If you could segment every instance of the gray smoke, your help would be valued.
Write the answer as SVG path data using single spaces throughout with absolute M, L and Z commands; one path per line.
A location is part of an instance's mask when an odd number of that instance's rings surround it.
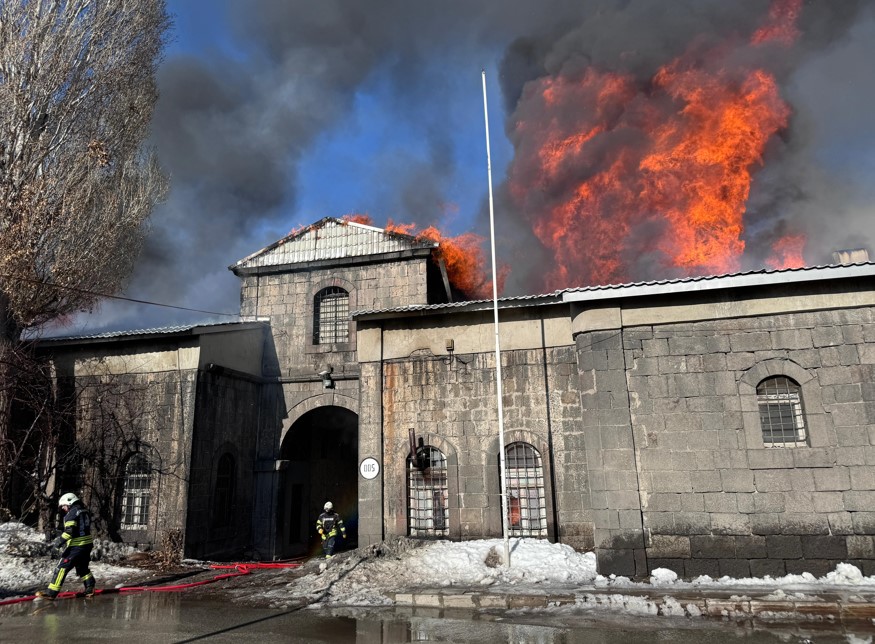
M 212 53 L 209 58 L 171 57 L 162 66 L 159 79 L 161 95 L 154 124 L 154 144 L 173 181 L 170 196 L 153 216 L 153 232 L 128 289 L 128 296 L 205 310 L 236 312 L 239 306 L 239 283 L 226 266 L 288 233 L 295 223 L 288 218 L 299 190 L 297 170 L 302 155 L 352 111 L 357 92 L 379 70 L 388 74 L 397 108 L 415 109 L 425 101 L 440 101 L 459 69 L 477 70 L 500 59 L 505 113 L 511 121 L 526 83 L 548 74 L 570 74 L 592 64 L 646 78 L 661 65 L 681 53 L 694 38 L 720 40 L 738 33 L 744 38 L 768 10 L 769 0 L 675 0 L 669 3 L 646 0 L 448 0 L 437 3 L 384 0 L 356 4 L 339 0 L 228 0 L 213 10 L 226 10 L 239 55 Z M 825 246 L 871 237 L 865 194 L 848 174 L 830 175 L 816 152 L 825 147 L 838 156 L 850 130 L 874 132 L 869 65 L 875 33 L 870 2 L 815 0 L 804 5 L 802 42 L 778 70 L 796 114 L 790 132 L 772 149 L 751 201 L 764 236 L 772 235 L 789 219 L 800 219 Z M 388 216 L 424 226 L 440 222 L 455 199 L 447 182 L 454 156 L 439 113 L 432 110 L 420 125 L 430 152 L 427 162 L 413 161 L 395 150 L 370 161 L 384 170 L 385 182 L 375 188 Z M 499 254 L 514 261 L 506 294 L 537 291 L 547 257 L 533 236 L 526 217 L 516 211 L 503 185 L 495 190 L 505 222 L 498 232 Z M 135 309 L 109 302 L 89 326 L 160 326 L 183 318 L 163 308 Z M 477 232 L 487 232 L 485 200 L 478 213 L 461 213 Z M 309 221 L 346 213 L 318 212 Z M 843 226 L 824 220 L 823 214 L 842 219 Z M 436 60 L 447 60 L 446 69 L 429 64 Z
M 794 111 L 789 127 L 768 144 L 761 169 L 756 169 L 745 219 L 743 270 L 762 268 L 774 242 L 783 235 L 806 235 L 805 257 L 808 263 L 829 263 L 832 249 L 872 245 L 872 191 L 861 162 L 870 168 L 875 120 L 872 109 L 869 63 L 875 41 L 872 1 L 833 3 L 825 0 L 804 3 L 798 24 L 801 34 L 793 47 L 748 48 L 745 41 L 768 14 L 771 2 L 755 0 L 739 2 L 674 2 L 670 4 L 631 0 L 589 3 L 591 10 L 583 21 L 545 39 L 522 37 L 511 44 L 503 60 L 504 89 L 508 114 L 508 134 L 520 151 L 527 141 L 513 132 L 516 122 L 542 122 L 546 118 L 578 118 L 574 115 L 540 112 L 543 103 L 526 99 L 526 86 L 545 76 L 576 79 L 589 67 L 639 79 L 638 101 L 653 101 L 648 84 L 657 69 L 686 52 L 692 43 L 701 51 L 725 44 L 732 53 L 721 61 L 729 67 L 767 67 L 778 79 L 783 97 Z M 570 190 L 617 158 L 616 152 L 643 149 L 634 140 L 636 130 L 627 124 L 587 143 L 589 165 L 576 167 L 564 174 L 563 183 L 549 185 L 526 201 L 526 213 L 515 213 L 521 220 L 529 220 L 553 207 L 563 190 Z M 665 263 L 652 247 L 653 231 L 660 226 L 653 213 L 641 212 L 635 218 L 640 222 L 613 253 L 624 261 L 626 280 L 669 278 L 683 275 Z M 544 290 L 543 270 L 522 271 L 515 261 L 512 288 L 526 292 Z M 599 250 L 581 248 L 580 284 L 588 283 L 586 253 Z M 515 200 L 502 202 L 504 211 L 515 212 Z

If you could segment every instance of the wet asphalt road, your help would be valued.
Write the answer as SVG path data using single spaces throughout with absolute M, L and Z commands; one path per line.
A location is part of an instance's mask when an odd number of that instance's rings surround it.
M 278 609 L 254 608 L 208 599 L 187 597 L 184 593 L 145 593 L 19 604 L 0 608 L 0 640 L 5 644 L 24 642 L 127 642 L 134 644 L 201 642 L 315 643 L 324 642 L 367 644 L 389 644 L 424 641 L 487 644 L 491 643 L 526 644 L 639 644 L 659 642 L 682 644 L 711 644 L 731 642 L 751 644 L 784 643 L 846 644 L 850 641 L 871 642 L 875 629 L 866 626 L 845 631 L 839 626 L 800 626 L 786 625 L 754 629 L 750 624 L 722 623 L 704 619 L 651 618 L 632 615 L 609 617 L 571 613 L 495 615 L 416 609 Z

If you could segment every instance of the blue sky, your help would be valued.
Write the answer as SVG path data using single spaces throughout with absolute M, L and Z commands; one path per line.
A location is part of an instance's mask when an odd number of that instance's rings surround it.
M 369 213 L 380 226 L 390 218 L 397 222 L 410 222 L 415 215 L 391 208 L 396 197 L 391 195 L 384 175 L 418 163 L 427 165 L 430 152 L 423 123 L 442 122 L 444 136 L 452 150 L 452 172 L 442 178 L 448 216 L 444 222 L 428 220 L 421 224 L 446 224 L 446 233 L 459 234 L 469 231 L 475 213 L 483 206 L 487 188 L 487 168 L 481 70 L 487 70 L 487 99 L 492 111 L 490 137 L 493 173 L 500 178 L 514 152 L 503 131 L 500 88 L 497 79 L 501 48 L 481 48 L 475 55 L 459 59 L 450 52 L 443 58 L 428 61 L 422 75 L 434 74 L 437 67 L 444 80 L 440 96 L 424 96 L 422 100 L 398 103 L 397 90 L 387 78 L 387 66 L 376 66 L 353 95 L 352 107 L 336 126 L 319 134 L 292 171 L 303 188 L 296 198 L 283 202 L 281 222 L 289 229 L 326 217 L 354 213 Z M 173 36 L 167 48 L 166 57 L 189 56 L 208 59 L 218 53 L 241 61 L 256 55 L 230 28 L 226 0 L 168 0 L 168 9 L 174 20 Z M 288 232 L 268 229 L 268 235 Z
M 514 148 L 505 132 L 526 82 L 547 75 L 572 73 L 591 65 L 645 78 L 701 34 L 746 34 L 767 11 L 771 0 L 678 0 L 672 13 L 653 0 L 446 0 L 438 4 L 403 0 L 319 0 L 167 0 L 175 24 L 158 77 L 161 94 L 153 122 L 153 144 L 172 181 L 169 199 L 155 209 L 150 237 L 124 296 L 175 306 L 235 315 L 239 309 L 239 282 L 226 267 L 299 226 L 353 212 L 368 213 L 379 226 L 388 221 L 438 226 L 447 234 L 488 233 L 486 158 L 480 69 L 487 71 L 499 259 L 514 266 L 508 295 L 532 292 L 547 261 L 525 217 L 500 196 Z M 803 38 L 791 57 L 777 66 L 784 98 L 794 106 L 794 123 L 773 145 L 751 198 L 751 211 L 768 211 L 769 217 L 750 226 L 751 232 L 796 224 L 826 248 L 871 243 L 875 125 L 871 63 L 875 38 L 875 0 L 811 1 L 804 4 Z M 65 334 L 231 318 L 107 300 L 96 313 L 76 318 Z

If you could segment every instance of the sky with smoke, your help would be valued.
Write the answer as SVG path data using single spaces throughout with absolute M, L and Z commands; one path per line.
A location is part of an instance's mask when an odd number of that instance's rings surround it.
M 544 279 L 552 271 L 553 255 L 538 219 L 612 163 L 618 150 L 632 151 L 637 164 L 648 158 L 640 141 L 640 115 L 677 104 L 661 79 L 673 61 L 708 70 L 711 55 L 735 70 L 767 68 L 788 111 L 785 124 L 770 131 L 750 168 L 749 193 L 743 192 L 745 250 L 731 266 L 739 270 L 762 267 L 780 236 L 804 235 L 806 264 L 827 264 L 834 248 L 872 247 L 875 156 L 875 91 L 871 69 L 875 39 L 875 0 L 806 0 L 795 18 L 795 38 L 751 46 L 752 36 L 769 18 L 770 0 L 541 0 L 448 0 L 438 3 L 380 0 L 363 3 L 339 0 L 167 0 L 176 25 L 158 77 L 161 95 L 153 125 L 153 144 L 173 183 L 169 198 L 154 211 L 151 236 L 124 296 L 209 312 L 237 314 L 240 283 L 226 267 L 299 227 L 326 217 L 365 212 L 380 226 L 389 221 L 436 226 L 451 236 L 473 231 L 488 237 L 487 185 L 480 70 L 487 70 L 499 261 L 513 264 L 504 294 L 538 293 L 558 286 Z M 554 83 L 585 79 L 588 70 L 602 79 L 621 78 L 630 92 L 596 124 L 597 134 L 541 181 L 528 161 L 542 157 L 529 137 L 554 122 L 563 126 L 566 146 L 592 93 L 553 100 Z M 627 220 L 605 206 L 601 221 L 568 221 L 587 246 L 588 230 L 618 228 L 613 238 L 623 268 L 610 274 L 634 280 L 679 276 L 687 269 L 666 267 L 665 257 L 675 251 L 655 244 L 665 224 L 655 210 Z M 94 313 L 75 318 L 63 333 L 83 333 L 233 318 L 109 300 Z M 586 269 L 571 264 L 560 280 Z

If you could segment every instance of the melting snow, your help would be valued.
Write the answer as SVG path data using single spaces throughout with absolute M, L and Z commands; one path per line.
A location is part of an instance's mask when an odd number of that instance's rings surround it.
M 568 546 L 537 539 L 510 539 L 511 566 L 504 565 L 504 542 L 501 538 L 458 542 L 423 542 L 396 537 L 378 546 L 360 549 L 314 567 L 313 573 L 300 576 L 279 577 L 280 582 L 262 589 L 258 596 L 270 604 L 281 605 L 304 596 L 334 604 L 359 605 L 387 605 L 392 602 L 387 593 L 429 588 L 454 588 L 461 591 L 489 589 L 509 593 L 531 590 L 586 593 L 588 589 L 612 589 L 613 594 L 599 599 L 601 603 L 612 602 L 617 609 L 636 614 L 653 614 L 656 606 L 644 597 L 623 594 L 623 589 L 696 590 L 752 587 L 771 591 L 775 598 L 798 598 L 830 588 L 857 589 L 861 592 L 875 592 L 875 577 L 866 577 L 854 565 L 842 563 L 820 579 L 809 573 L 772 578 L 718 579 L 702 576 L 689 581 L 679 580 L 675 573 L 666 569 L 654 569 L 648 582 L 635 582 L 624 576 L 597 574 L 594 553 L 578 553 Z M 56 561 L 45 555 L 47 551 L 42 535 L 20 523 L 0 524 L 0 597 L 30 592 L 46 583 Z M 124 546 L 102 542 L 95 551 L 105 556 L 91 565 L 100 585 L 105 587 L 135 576 L 143 571 L 111 565 L 107 561 L 124 554 Z M 678 603 L 675 612 L 691 614 L 689 607 Z M 75 574 L 64 588 L 79 588 Z M 246 590 L 251 599 L 253 588 Z

